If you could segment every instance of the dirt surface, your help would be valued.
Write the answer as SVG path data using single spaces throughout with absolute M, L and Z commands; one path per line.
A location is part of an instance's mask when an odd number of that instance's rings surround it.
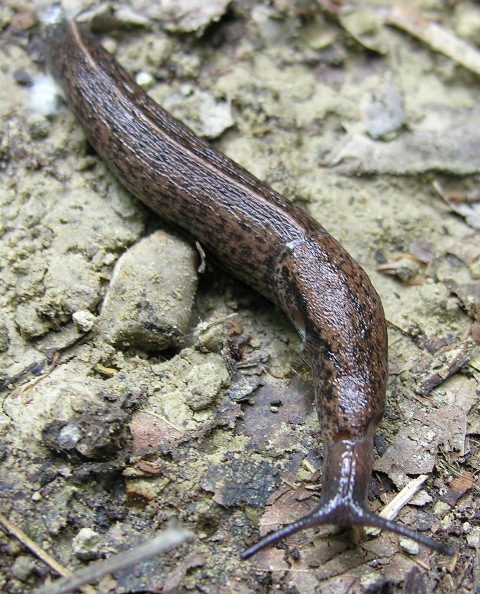
M 331 529 L 301 533 L 243 563 L 238 554 L 263 534 L 314 509 L 321 487 L 322 444 L 312 398 L 311 373 L 303 357 L 301 341 L 280 310 L 206 261 L 206 272 L 196 272 L 203 255 L 125 192 L 89 146 L 76 120 L 63 103 L 49 107 L 41 33 L 52 2 L 0 5 L 1 218 L 0 267 L 0 592 L 30 592 L 60 576 L 13 534 L 16 526 L 63 567 L 73 571 L 149 540 L 174 517 L 194 534 L 194 539 L 171 552 L 103 577 L 90 591 L 105 593 L 148 592 L 287 592 L 291 593 L 472 592 L 480 587 L 479 469 L 480 461 L 479 355 L 480 247 L 478 204 L 480 183 L 479 73 L 475 71 L 476 42 L 480 44 L 480 10 L 475 3 L 409 2 L 427 21 L 415 21 L 432 36 L 424 40 L 400 27 L 400 17 L 388 2 L 343 6 L 324 2 L 279 0 L 266 3 L 243 1 L 158 3 L 138 1 L 94 7 L 88 16 L 105 44 L 158 102 L 220 149 L 309 212 L 348 249 L 369 274 L 384 303 L 390 337 L 388 407 L 378 432 L 369 506 L 378 512 L 416 477 L 426 475 L 421 489 L 399 513 L 398 521 L 453 545 L 458 553 L 450 559 L 384 533 L 354 544 L 354 534 Z M 161 276 L 150 270 L 144 289 L 113 267 L 126 250 L 154 232 L 169 247 L 155 252 Z M 168 303 L 168 322 L 159 321 L 158 303 Z M 68 11 L 90 8 L 88 2 L 65 2 Z M 141 270 L 135 251 L 130 251 L 129 267 Z M 469 44 L 474 63 L 462 61 L 467 54 L 462 44 Z M 195 300 L 188 325 L 184 309 Z M 148 247 L 139 258 L 148 269 Z M 138 339 L 137 326 L 150 332 Z M 108 293 L 108 314 L 101 308 Z M 460 51 L 443 51 L 449 43 Z

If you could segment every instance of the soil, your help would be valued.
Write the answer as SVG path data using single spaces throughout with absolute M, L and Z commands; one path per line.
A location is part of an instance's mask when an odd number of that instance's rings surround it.
M 286 592 L 290 593 L 473 592 L 480 587 L 479 473 L 480 469 L 479 342 L 480 271 L 478 73 L 439 48 L 387 23 L 393 1 L 341 5 L 303 0 L 244 1 L 153 3 L 138 1 L 97 6 L 86 15 L 102 41 L 158 102 L 198 133 L 315 217 L 364 267 L 382 298 L 389 329 L 389 380 L 386 412 L 376 434 L 369 507 L 378 512 L 418 475 L 426 478 L 420 490 L 400 512 L 396 520 L 450 544 L 457 551 L 452 559 L 385 533 L 357 540 L 359 535 L 330 528 L 299 533 L 243 562 L 238 554 L 262 535 L 313 510 L 321 490 L 322 442 L 313 400 L 311 374 L 298 336 L 280 310 L 215 266 L 200 248 L 162 222 L 123 189 L 91 147 L 65 103 L 53 103 L 44 60 L 42 33 L 54 1 L 35 4 L 6 2 L 0 7 L 0 108 L 3 123 L 0 139 L 0 386 L 0 593 L 31 592 L 58 579 L 57 573 L 11 533 L 15 526 L 70 572 L 151 539 L 174 517 L 195 536 L 174 550 L 103 577 L 90 591 L 120 594 L 128 592 Z M 177 322 L 174 298 L 168 300 L 168 329 L 157 343 L 159 297 L 142 290 L 141 326 L 154 332 L 140 340 L 119 309 L 101 313 L 104 302 L 118 276 L 113 269 L 121 255 L 155 232 L 169 244 L 168 256 L 159 249 L 156 257 L 182 289 Z M 416 0 L 414 10 L 480 54 L 480 10 L 475 3 Z M 153 277 L 148 283 L 172 297 L 171 282 Z M 85 0 L 65 4 L 69 16 L 89 6 Z M 186 325 L 185 306 L 195 301 Z

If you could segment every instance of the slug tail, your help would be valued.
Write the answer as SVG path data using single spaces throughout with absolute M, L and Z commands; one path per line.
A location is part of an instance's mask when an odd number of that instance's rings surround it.
M 366 501 L 371 470 L 371 445 L 368 438 L 356 439 L 341 439 L 333 443 L 328 449 L 324 467 L 324 486 L 319 506 L 311 513 L 277 531 L 269 534 L 241 554 L 241 559 L 247 559 L 261 550 L 278 542 L 284 538 L 302 530 L 328 524 L 333 524 L 343 527 L 364 527 L 368 526 L 391 531 L 409 538 L 442 554 L 453 555 L 453 549 L 447 545 L 373 513 L 368 509 Z

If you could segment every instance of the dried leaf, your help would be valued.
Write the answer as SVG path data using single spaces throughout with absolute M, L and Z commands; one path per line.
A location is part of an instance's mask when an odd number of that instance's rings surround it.
M 424 42 L 432 49 L 445 55 L 464 67 L 473 72 L 480 75 L 480 52 L 474 47 L 467 42 L 458 37 L 452 32 L 437 24 L 427 20 L 421 13 L 416 10 L 405 5 L 396 5 L 387 17 L 387 23 L 405 31 Z
M 474 320 L 479 321 L 480 319 L 480 282 L 476 282 L 460 284 L 450 279 L 445 279 L 444 283 L 447 289 L 460 300 L 463 307 Z
M 447 379 L 456 373 L 466 365 L 472 357 L 476 344 L 469 335 L 465 340 L 455 343 L 437 351 L 431 359 L 424 373 L 425 378 L 417 385 L 416 392 L 422 396 L 426 396 L 430 393 L 432 389 L 440 385 Z

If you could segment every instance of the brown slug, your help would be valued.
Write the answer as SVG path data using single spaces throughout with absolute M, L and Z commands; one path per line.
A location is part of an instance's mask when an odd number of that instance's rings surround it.
M 322 493 L 318 507 L 308 515 L 260 540 L 240 555 L 245 558 L 295 532 L 328 523 L 343 526 L 371 526 L 394 531 L 440 552 L 452 554 L 448 546 L 370 512 L 367 506 L 367 495 L 372 466 L 373 433 L 384 412 L 387 374 L 387 330 L 381 301 L 365 272 L 340 245 L 312 218 L 230 159 L 200 139 L 146 95 L 143 91 L 91 34 L 73 22 L 63 22 L 49 27 L 47 34 L 47 54 L 50 70 L 59 84 L 93 147 L 128 189 L 164 219 L 187 230 L 201 242 L 230 273 L 253 287 L 284 310 L 301 335 L 313 369 L 316 403 L 325 449 Z

